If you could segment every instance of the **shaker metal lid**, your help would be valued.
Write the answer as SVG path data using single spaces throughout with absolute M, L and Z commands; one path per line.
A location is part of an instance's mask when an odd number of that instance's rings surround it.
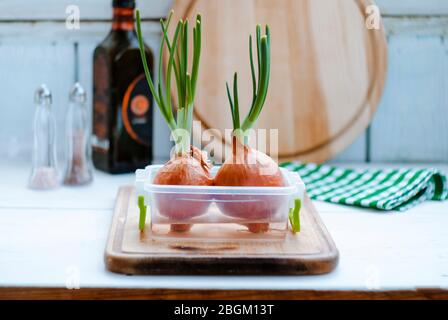
M 79 82 L 76 82 L 71 89 L 69 94 L 69 98 L 71 102 L 84 103 L 86 102 L 86 92 Z
M 42 84 L 36 89 L 35 93 L 35 97 L 34 100 L 36 104 L 46 104 L 50 105 L 52 102 L 52 95 L 46 84 Z

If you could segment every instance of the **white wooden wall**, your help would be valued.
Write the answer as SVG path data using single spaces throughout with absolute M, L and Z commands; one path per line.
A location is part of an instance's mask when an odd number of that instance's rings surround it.
M 62 127 L 69 89 L 77 79 L 92 94 L 92 53 L 94 48 L 105 36 L 110 28 L 111 0 L 16 0 L 0 1 L 0 158 L 29 158 L 32 140 L 33 92 L 40 83 L 47 83 L 53 93 L 54 109 L 60 129 L 59 149 L 62 150 Z M 382 12 L 389 43 L 389 71 L 385 92 L 377 113 L 369 129 L 342 154 L 333 161 L 353 161 L 448 162 L 448 46 L 446 42 L 448 33 L 448 0 L 377 0 Z M 157 52 L 159 36 L 157 18 L 165 16 L 171 6 L 171 0 L 137 0 L 145 20 L 144 27 L 147 43 Z M 169 148 L 165 143 L 168 133 L 160 115 L 156 114 L 156 134 L 155 149 L 156 157 L 162 160 L 167 156 Z M 81 17 L 81 30 L 69 30 L 65 28 L 66 6 L 72 4 L 79 5 Z

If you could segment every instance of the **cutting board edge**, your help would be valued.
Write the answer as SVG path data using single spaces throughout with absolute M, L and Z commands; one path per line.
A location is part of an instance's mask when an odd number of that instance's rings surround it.
M 251 257 L 251 263 L 248 263 L 248 258 L 243 257 L 235 258 L 227 258 L 209 257 L 205 256 L 198 258 L 173 256 L 155 257 L 151 257 L 141 254 L 128 255 L 106 251 L 105 256 L 105 263 L 108 270 L 115 273 L 131 275 L 261 275 L 316 275 L 329 273 L 335 269 L 339 261 L 339 251 L 336 249 L 328 254 L 317 256 L 313 256 L 313 259 L 301 258 L 269 258 Z M 213 269 L 208 268 L 209 265 L 214 265 Z M 243 264 L 245 268 L 236 267 Z

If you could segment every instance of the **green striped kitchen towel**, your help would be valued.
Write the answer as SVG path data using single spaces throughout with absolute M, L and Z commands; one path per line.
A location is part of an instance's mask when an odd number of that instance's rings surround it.
M 358 170 L 341 168 L 327 165 L 305 164 L 294 162 L 288 162 L 280 166 L 299 173 L 306 186 L 307 192 L 312 199 L 341 204 L 357 206 L 382 210 L 395 210 L 404 211 L 424 201 L 429 200 L 443 201 L 448 199 L 448 186 L 446 176 L 435 169 L 370 169 Z

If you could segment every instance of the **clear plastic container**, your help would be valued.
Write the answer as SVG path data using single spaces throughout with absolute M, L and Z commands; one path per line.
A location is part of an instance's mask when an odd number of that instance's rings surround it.
M 153 165 L 136 171 L 136 183 L 137 195 L 144 198 L 144 202 L 149 211 L 151 229 L 150 236 L 154 238 L 177 239 L 183 238 L 190 239 L 220 239 L 283 239 L 288 229 L 289 212 L 294 206 L 296 199 L 303 200 L 305 186 L 298 174 L 281 168 L 285 183 L 285 187 L 232 187 L 210 186 L 183 186 L 157 185 L 152 183 L 157 171 L 163 166 Z M 218 171 L 220 167 L 214 167 L 211 172 L 213 176 Z

